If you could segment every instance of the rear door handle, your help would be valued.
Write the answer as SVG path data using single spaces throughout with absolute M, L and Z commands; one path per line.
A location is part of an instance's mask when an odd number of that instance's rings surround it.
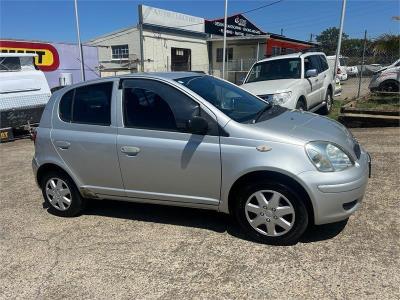
M 121 148 L 121 152 L 126 154 L 128 156 L 135 156 L 140 152 L 140 148 L 131 146 L 124 146 L 122 147 Z
M 63 150 L 65 150 L 69 148 L 71 144 L 69 143 L 71 142 L 65 141 L 55 141 L 55 145 L 59 148 Z

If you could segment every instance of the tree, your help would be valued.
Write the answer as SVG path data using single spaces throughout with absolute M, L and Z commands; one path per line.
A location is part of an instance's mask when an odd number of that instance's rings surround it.
M 386 57 L 391 60 L 396 59 L 398 58 L 400 51 L 400 35 L 387 34 L 383 34 L 376 39 L 373 44 L 373 51 L 374 55 L 384 57 Z
M 330 27 L 321 32 L 320 34 L 316 36 L 316 40 L 320 45 L 321 50 L 327 54 L 328 55 L 334 55 L 336 51 L 338 38 L 339 34 L 339 29 L 335 27 Z M 343 32 L 342 39 L 344 42 L 347 38 L 348 40 L 348 35 Z

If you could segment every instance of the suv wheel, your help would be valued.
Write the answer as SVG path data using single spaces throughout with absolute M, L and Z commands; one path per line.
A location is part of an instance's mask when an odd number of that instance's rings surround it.
M 301 98 L 297 101 L 296 105 L 296 109 L 304 111 L 308 110 L 307 109 L 305 101 Z
M 399 83 L 393 80 L 389 80 L 382 82 L 379 87 L 379 90 L 385 92 L 399 92 Z
M 262 181 L 260 182 L 248 185 L 240 192 L 235 202 L 235 215 L 240 225 L 247 235 L 254 240 L 264 243 L 274 245 L 291 245 L 297 243 L 300 238 L 308 226 L 308 214 L 305 205 L 287 185 Z
M 61 172 L 51 172 L 46 174 L 42 180 L 41 185 L 42 192 L 45 202 L 48 206 L 51 213 L 58 216 L 67 217 L 72 217 L 80 214 L 84 207 L 85 201 L 81 196 L 72 180 L 66 175 Z
M 332 91 L 329 89 L 328 88 L 325 99 L 325 104 L 321 109 L 321 114 L 326 115 L 328 115 L 332 109 L 333 101 Z

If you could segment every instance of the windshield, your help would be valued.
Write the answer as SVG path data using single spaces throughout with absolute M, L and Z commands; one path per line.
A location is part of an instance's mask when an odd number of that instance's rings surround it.
M 261 81 L 271 80 L 288 79 L 296 79 L 300 78 L 301 72 L 301 62 L 299 58 L 290 58 L 286 59 L 279 59 L 261 62 L 254 65 L 251 70 L 246 83 Z
M 265 111 L 272 105 L 268 102 L 264 101 L 234 85 L 208 75 L 203 76 L 195 76 L 176 79 L 177 82 L 183 85 L 191 90 L 216 107 L 233 120 L 243 123 L 249 123 L 255 120 L 261 112 Z

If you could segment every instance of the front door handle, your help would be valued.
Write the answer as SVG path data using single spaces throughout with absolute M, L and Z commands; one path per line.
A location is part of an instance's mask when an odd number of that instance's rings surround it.
M 140 148 L 131 146 L 124 146 L 122 147 L 121 148 L 121 152 L 126 154 L 128 156 L 135 156 L 140 152 Z
M 70 142 L 66 141 L 55 141 L 55 145 L 59 148 L 63 150 L 65 150 L 69 148 L 71 144 Z

